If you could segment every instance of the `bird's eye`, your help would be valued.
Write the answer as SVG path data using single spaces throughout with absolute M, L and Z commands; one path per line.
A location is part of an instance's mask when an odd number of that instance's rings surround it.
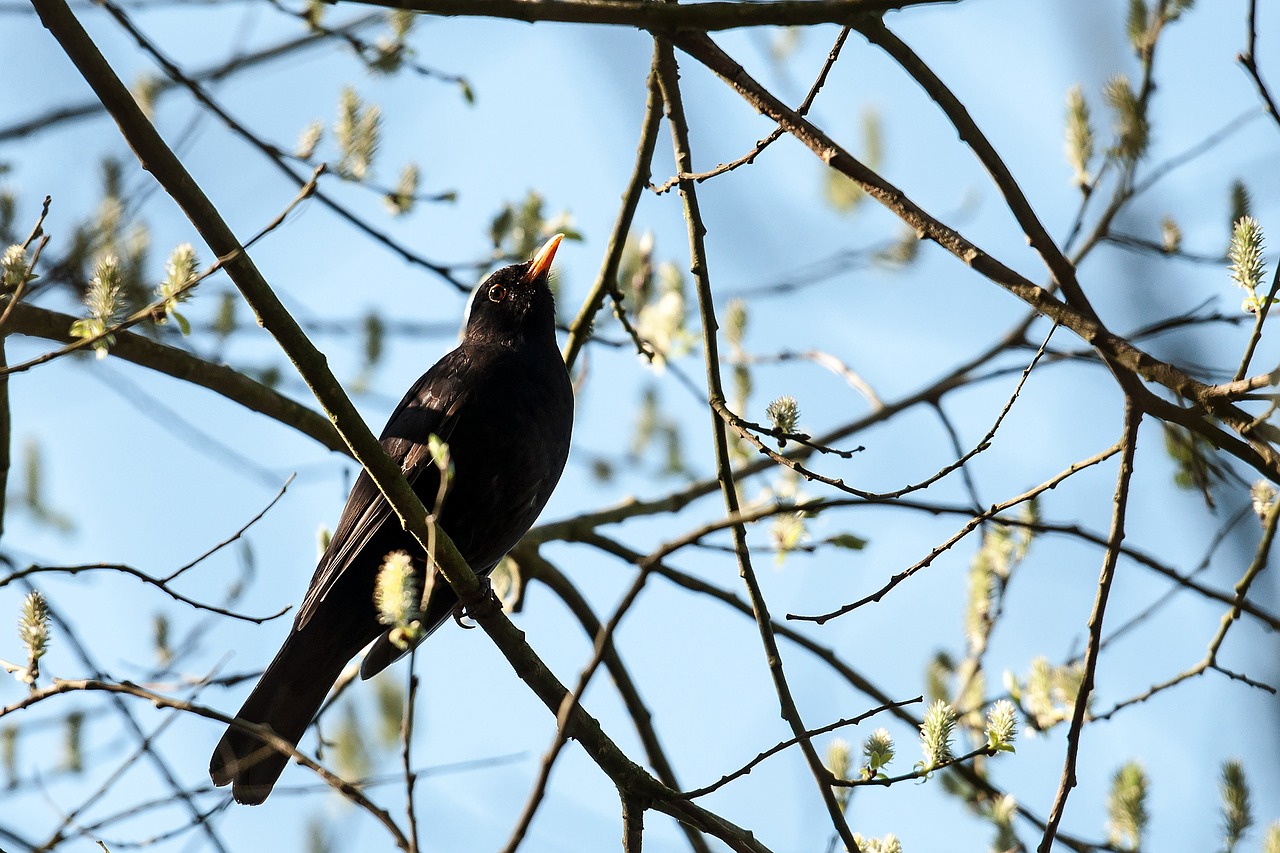
M 488 291 L 488 296 L 489 300 L 495 303 L 501 302 L 507 295 L 507 289 L 501 284 L 493 284 Z

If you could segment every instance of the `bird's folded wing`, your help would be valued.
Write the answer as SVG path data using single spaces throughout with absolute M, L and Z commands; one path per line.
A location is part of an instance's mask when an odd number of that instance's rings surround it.
M 434 366 L 406 394 L 392 414 L 380 440 L 388 455 L 400 464 L 404 476 L 420 495 L 434 492 L 438 471 L 426 441 L 432 433 L 448 442 L 464 400 L 461 390 L 466 384 L 457 380 L 468 364 L 460 351 L 455 351 Z M 349 497 L 328 548 L 321 559 L 299 610 L 296 623 L 297 629 L 304 626 L 344 572 L 385 524 L 396 524 L 390 505 L 365 471 L 361 471 Z

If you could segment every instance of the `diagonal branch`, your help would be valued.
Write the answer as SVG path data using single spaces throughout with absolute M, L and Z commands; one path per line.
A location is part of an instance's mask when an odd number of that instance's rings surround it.
M 1061 289 L 1068 303 L 1093 320 L 1098 318 L 1077 280 L 1075 268 L 1052 239 L 1010 171 L 960 100 L 910 47 L 885 27 L 882 21 L 876 20 L 861 26 L 860 31 L 868 40 L 880 47 L 911 75 L 941 109 L 956 130 L 960 138 L 970 147 L 991 176 L 1033 248 L 1041 257 Z
M 101 0 L 101 4 L 137 43 L 175 83 L 188 89 L 194 98 L 221 121 L 230 130 L 260 152 L 296 185 L 302 187 L 306 181 L 289 164 L 280 149 L 264 141 L 236 119 L 214 99 L 202 85 L 189 77 L 144 34 L 121 8 L 109 0 Z M 471 287 L 458 279 L 450 267 L 432 261 L 412 250 L 384 231 L 378 229 L 322 191 L 315 191 L 314 197 L 332 212 L 376 242 L 381 244 L 407 262 L 429 270 L 461 292 L 468 292 Z
M 611 643 L 605 647 L 603 661 L 630 716 L 645 750 L 649 763 L 659 780 L 672 789 L 680 789 L 679 782 L 653 725 L 651 714 L 614 645 Z M 565 575 L 533 548 L 518 547 L 512 556 L 519 566 L 522 579 L 541 581 L 559 598 L 579 622 L 587 635 L 593 638 L 599 635 L 602 625 L 585 598 Z M 691 826 L 681 824 L 694 853 L 710 853 L 710 849 L 701 834 Z

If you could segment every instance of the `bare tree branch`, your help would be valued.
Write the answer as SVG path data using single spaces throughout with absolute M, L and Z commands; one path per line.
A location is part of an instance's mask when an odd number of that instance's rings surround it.
M 656 30 L 690 30 L 711 31 L 747 27 L 772 26 L 803 26 L 827 23 L 848 24 L 881 16 L 886 12 L 911 6 L 950 3 L 956 0 L 762 0 L 758 2 L 726 2 L 722 0 L 684 5 L 643 2 L 639 0 L 439 0 L 402 0 L 393 6 L 435 15 L 494 17 L 534 23 L 541 21 L 614 25 Z M 352 0 L 372 5 L 392 6 L 388 0 Z
M 1088 624 L 1089 635 L 1083 677 L 1075 700 L 1067 740 L 1066 755 L 1062 777 L 1042 839 L 1038 847 L 1038 853 L 1050 853 L 1070 791 L 1077 783 L 1076 771 L 1080 739 L 1091 694 L 1093 690 L 1101 645 L 1102 625 L 1120 552 L 1119 546 L 1125 535 L 1125 525 L 1138 431 L 1142 416 L 1135 406 L 1126 402 L 1124 432 L 1121 442 L 1121 456 L 1114 499 L 1111 533 L 1093 608 Z

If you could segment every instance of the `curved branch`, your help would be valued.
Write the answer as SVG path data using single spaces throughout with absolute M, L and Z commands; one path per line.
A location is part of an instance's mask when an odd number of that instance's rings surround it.
M 236 620 L 260 624 L 276 619 L 288 612 L 292 608 L 288 605 L 275 613 L 261 617 L 244 614 L 201 602 L 184 595 L 171 588 L 162 578 L 154 577 L 130 565 L 117 563 L 98 563 L 94 564 L 55 566 L 32 565 L 25 568 L 16 570 L 0 579 L 0 589 L 15 581 L 41 574 L 64 574 L 73 576 L 84 572 L 105 571 L 115 572 L 136 578 L 145 584 L 153 586 L 177 601 L 193 608 L 228 617 Z
M 349 450 L 326 417 L 227 366 L 211 363 L 180 349 L 158 342 L 139 334 L 125 331 L 116 333 L 116 341 L 109 350 L 111 355 L 186 382 L 206 388 L 251 410 L 278 421 L 311 438 L 331 450 L 349 454 Z M 20 303 L 15 305 L 6 327 L 6 331 L 63 343 L 75 342 L 69 331 L 76 318 L 56 311 Z
M 622 198 L 622 202 L 606 249 L 605 260 L 588 295 L 569 328 L 569 334 L 563 352 L 564 363 L 571 369 L 591 332 L 595 317 L 601 309 L 606 295 L 615 291 L 619 265 L 641 195 L 651 176 L 651 168 L 662 111 L 662 103 L 654 72 L 651 68 L 646 83 L 647 95 L 644 118 L 633 172 Z

